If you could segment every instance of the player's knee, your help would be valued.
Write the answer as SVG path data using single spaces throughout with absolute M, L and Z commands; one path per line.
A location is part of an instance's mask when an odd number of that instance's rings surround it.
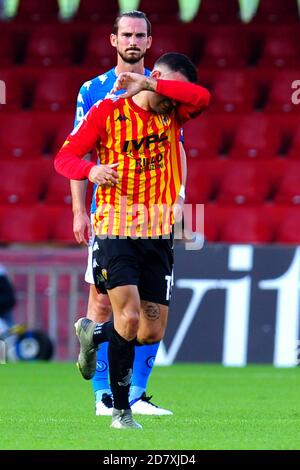
M 112 312 L 111 304 L 110 303 L 108 295 L 98 294 L 96 295 L 90 296 L 88 306 L 88 318 L 100 323 L 110 320 Z
M 123 317 L 126 329 L 128 331 L 137 333 L 139 325 L 139 311 L 137 310 L 132 309 L 128 310 L 125 310 L 123 313 Z
M 154 332 L 148 332 L 140 334 L 138 334 L 138 339 L 139 343 L 145 345 L 149 345 L 161 341 L 162 337 L 163 337 L 161 333 L 153 331 Z

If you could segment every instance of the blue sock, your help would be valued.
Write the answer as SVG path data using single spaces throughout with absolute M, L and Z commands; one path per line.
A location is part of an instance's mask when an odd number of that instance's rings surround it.
M 138 346 L 135 347 L 135 357 L 134 361 L 132 382 L 130 390 L 130 396 L 129 398 L 131 402 L 140 398 L 143 392 L 145 392 L 149 376 L 152 370 L 155 360 L 159 346 L 160 342 L 158 342 L 150 345 Z
M 106 342 L 101 344 L 101 346 L 97 352 L 97 365 L 95 374 L 92 379 L 92 383 L 94 391 L 96 395 L 96 399 L 98 402 L 101 398 L 103 393 L 111 393 L 110 388 L 109 382 L 108 357 L 108 342 Z

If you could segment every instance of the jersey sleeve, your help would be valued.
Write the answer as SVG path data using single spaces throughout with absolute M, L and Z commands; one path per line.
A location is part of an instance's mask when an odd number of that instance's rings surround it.
M 207 89 L 199 85 L 189 82 L 158 79 L 156 92 L 167 97 L 179 102 L 177 109 L 177 119 L 180 125 L 187 121 L 194 118 L 206 109 L 210 101 L 210 94 Z
M 81 180 L 88 178 L 89 173 L 92 167 L 96 164 L 85 160 L 82 160 L 87 153 L 96 146 L 97 142 L 101 139 L 101 132 L 104 125 L 102 121 L 101 103 L 100 103 L 93 106 L 84 118 L 74 129 L 69 135 L 61 148 L 55 158 L 54 165 L 57 172 L 70 179 Z
M 77 97 L 76 106 L 76 112 L 74 122 L 74 127 L 75 127 L 79 124 L 90 109 L 91 108 L 93 104 L 88 91 L 87 87 L 83 84 L 80 89 Z

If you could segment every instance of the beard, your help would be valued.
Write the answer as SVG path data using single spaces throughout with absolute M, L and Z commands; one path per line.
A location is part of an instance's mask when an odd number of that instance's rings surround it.
M 134 51 L 137 53 L 134 55 L 131 54 L 133 53 L 125 52 L 124 53 L 118 50 L 118 54 L 122 59 L 125 63 L 133 64 L 137 63 L 142 59 L 143 59 L 146 53 L 146 51 L 144 52 L 138 50 Z

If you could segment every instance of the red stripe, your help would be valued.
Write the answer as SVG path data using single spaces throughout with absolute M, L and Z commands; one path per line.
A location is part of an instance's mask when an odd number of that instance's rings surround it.
M 112 187 L 107 187 L 105 190 L 106 200 L 105 198 L 106 203 L 108 201 L 108 197 L 106 196 L 110 195 L 110 204 L 114 209 L 115 207 L 116 191 L 116 187 L 114 186 Z M 115 105 L 113 102 L 110 108 L 110 123 L 111 135 L 113 142 L 115 138 L 115 132 L 116 132 L 115 128 L 114 113 Z M 114 218 L 112 212 L 110 212 L 109 215 L 108 220 L 109 222 L 107 231 L 109 235 L 111 235 L 113 231 L 113 226 Z M 105 153 L 106 164 L 112 163 L 116 160 L 114 155 L 113 162 L 112 160 L 109 156 L 110 153 L 108 149 L 107 149 Z M 107 139 L 106 144 L 108 140 L 109 139 Z M 107 120 L 106 123 L 107 125 Z
M 160 166 L 158 166 L 156 170 L 155 191 L 155 199 L 154 204 L 156 205 L 155 214 L 152 220 L 151 219 L 152 227 L 152 236 L 155 236 L 157 233 L 157 228 L 159 231 L 159 211 L 157 205 L 160 204 L 160 199 L 161 195 L 160 190 L 160 183 L 161 179 L 162 171 Z M 153 119 L 152 130 L 153 128 L 154 133 L 158 134 L 159 130 L 159 129 L 155 121 L 155 119 Z M 157 141 L 155 144 L 155 154 L 158 155 L 160 154 L 159 148 L 159 144 Z
M 166 163 L 166 169 L 164 177 L 164 183 L 165 181 L 164 188 L 162 195 L 162 201 L 165 205 L 167 202 L 167 196 L 166 198 L 168 184 L 169 176 L 169 171 L 172 171 L 171 164 L 171 159 L 169 154 L 169 159 Z M 171 122 L 169 126 L 169 128 L 170 132 L 173 125 L 174 113 L 173 111 L 171 115 L 169 115 L 169 120 L 170 118 Z M 166 151 L 170 145 L 167 141 L 164 145 Z M 172 132 L 171 135 L 172 137 Z
M 175 167 L 172 168 L 172 160 L 175 161 L 174 155 L 172 155 L 172 151 L 171 150 L 170 166 L 172 169 L 171 174 L 170 185 L 169 187 L 170 191 L 171 200 L 175 202 L 177 197 L 177 196 L 174 179 L 174 175 L 177 170 L 182 166 L 178 160 L 179 159 L 180 160 L 179 140 L 179 136 L 177 140 L 176 131 L 177 127 L 175 122 L 172 128 L 172 132 L 171 137 L 173 134 L 173 138 L 176 139 L 176 150 L 177 169 L 175 169 Z

